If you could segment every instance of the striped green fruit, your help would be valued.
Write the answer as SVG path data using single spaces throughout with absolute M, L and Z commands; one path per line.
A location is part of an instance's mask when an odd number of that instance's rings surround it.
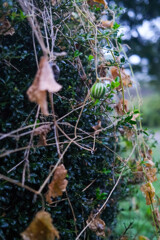
M 99 99 L 103 97 L 104 97 L 104 96 L 106 92 L 106 88 L 104 84 L 102 83 L 96 83 L 92 86 L 91 91 L 91 96 L 95 99 Z

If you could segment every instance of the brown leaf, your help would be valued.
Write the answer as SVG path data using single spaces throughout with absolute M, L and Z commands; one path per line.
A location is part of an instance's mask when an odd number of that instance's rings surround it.
M 98 124 L 94 126 L 91 127 L 96 131 L 100 129 L 101 129 L 101 120 L 98 120 L 97 122 Z M 99 134 L 100 131 L 99 130 L 97 134 Z
M 111 74 L 113 78 L 114 81 L 116 77 L 120 77 L 121 74 L 121 76 L 122 82 L 124 87 L 130 87 L 132 86 L 132 82 L 129 75 L 126 74 L 124 69 L 120 69 L 120 74 L 119 71 L 118 67 L 112 66 L 110 69 Z M 117 87 L 117 90 L 120 90 L 122 87 L 121 82 L 119 87 Z
M 155 168 L 151 168 L 147 167 L 149 168 L 145 168 L 145 173 L 148 181 L 152 182 L 157 181 L 156 172 L 157 174 L 157 169 Z
M 52 93 L 57 92 L 63 87 L 55 81 L 55 78 L 51 67 L 46 57 L 41 57 L 38 70 L 34 80 L 32 84 L 29 88 L 27 92 L 28 97 L 31 102 L 34 102 L 40 105 L 42 113 L 47 116 L 49 113 L 48 114 L 47 97 L 47 91 Z
M 101 219 L 100 218 L 98 215 L 94 218 L 93 219 L 94 215 L 91 213 L 86 222 L 87 224 L 91 221 L 92 221 L 90 225 L 89 224 L 89 229 L 94 232 L 95 232 L 97 236 L 105 237 L 105 226 L 106 228 L 105 222 Z
M 51 197 L 56 198 L 54 197 L 62 196 L 63 192 L 67 191 L 66 190 L 66 186 L 67 188 L 68 181 L 65 179 L 67 174 L 67 170 L 65 168 L 63 164 L 62 164 L 60 165 L 59 165 L 56 169 L 52 180 L 48 187 L 49 189 L 46 195 L 46 201 L 51 204 L 52 202 Z
M 22 233 L 21 234 L 22 238 L 25 240 L 54 240 L 56 236 L 59 240 L 59 233 L 55 227 L 53 226 L 52 221 L 51 215 L 47 212 L 43 211 L 39 211 L 41 212 L 38 212 L 33 220 L 26 230 Z
M 51 128 L 50 124 L 45 124 L 47 125 L 43 125 L 34 129 L 34 131 L 33 135 L 35 136 L 43 134 L 47 134 L 51 129 Z
M 45 124 L 47 125 L 43 125 L 35 129 L 33 133 L 33 136 L 38 136 L 39 134 L 39 140 L 37 145 L 40 146 L 45 146 L 47 145 L 46 138 L 47 134 L 51 129 L 51 128 L 50 124 Z
M 142 185 L 141 187 L 141 191 L 145 194 L 146 200 L 146 205 L 148 205 L 152 204 L 155 200 L 154 201 L 155 194 L 155 190 L 151 182 L 147 182 L 147 183 Z
M 10 23 L 7 19 L 6 20 L 4 16 L 0 18 L 0 35 L 4 35 L 4 36 L 8 35 L 12 35 L 16 32 L 15 31 L 13 27 L 12 28 Z
M 105 5 L 105 8 L 108 8 L 107 3 L 105 0 L 93 0 L 94 2 L 99 3 Z
M 109 21 L 110 20 L 103 21 L 102 19 L 101 23 L 101 27 L 106 28 L 112 28 L 113 26 L 113 20 Z
M 123 99 L 120 99 L 120 100 L 115 107 L 115 109 L 117 112 L 117 114 L 122 116 L 123 115 L 128 112 L 128 101 L 124 99 L 124 107 L 123 104 Z

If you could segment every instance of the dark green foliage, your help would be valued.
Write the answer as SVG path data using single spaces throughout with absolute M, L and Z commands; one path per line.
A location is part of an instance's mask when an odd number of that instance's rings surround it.
M 15 32 L 14 36 L 1 36 L 0 41 L 0 45 L 2 49 L 0 60 L 1 73 L 0 80 L 0 87 L 1 91 L 0 100 L 0 120 L 1 132 L 5 133 L 34 123 L 36 111 L 35 104 L 30 103 L 26 95 L 26 91 L 31 84 L 37 70 L 32 41 L 33 42 L 31 30 L 25 18 L 20 20 L 15 18 L 13 21 Z M 108 195 L 114 184 L 113 178 L 114 174 L 113 170 L 114 162 L 113 153 L 106 148 L 114 149 L 114 137 L 109 130 L 106 134 L 100 133 L 100 142 L 96 144 L 96 152 L 89 152 L 72 144 L 64 157 L 63 162 L 68 172 L 68 183 L 67 191 L 75 213 L 76 221 L 78 232 L 82 230 L 91 211 L 96 212 Z M 91 53 L 87 45 L 89 36 L 85 36 L 77 31 L 73 38 L 65 38 L 60 34 L 57 36 L 56 51 L 61 51 L 61 47 L 64 46 L 67 53 L 67 57 L 63 59 L 59 58 L 57 64 L 61 70 L 59 81 L 63 88 L 60 94 L 63 98 L 54 94 L 55 111 L 58 118 L 71 111 L 73 106 L 83 102 L 87 93 L 87 89 L 85 85 L 89 78 L 84 79 L 80 72 L 69 63 L 74 58 L 80 57 L 84 67 L 86 75 L 90 74 L 90 78 L 94 84 L 95 76 L 91 61 L 92 61 Z M 27 227 L 34 216 L 41 208 L 41 199 L 36 197 L 30 192 L 21 188 L 1 180 L 0 183 L 0 237 L 4 240 L 16 240 L 20 239 L 20 234 Z M 30 179 L 26 181 L 26 185 L 38 190 L 40 186 L 48 175 L 50 170 L 50 166 L 55 165 L 58 160 L 58 156 L 55 145 L 51 146 L 31 149 L 29 158 L 30 164 Z M 75 239 L 75 229 L 72 212 L 68 202 L 66 199 L 57 203 L 51 207 L 46 204 L 46 210 L 50 212 L 52 216 L 54 225 L 56 226 L 63 240 Z M 101 105 L 95 105 L 94 103 L 85 107 L 80 121 L 78 127 L 84 129 L 89 132 L 93 132 L 92 125 L 93 127 L 100 118 L 102 121 L 102 125 L 107 126 L 107 121 L 101 110 Z M 24 165 L 22 164 L 9 174 L 6 172 L 24 159 L 24 151 L 20 151 L 7 156 L 1 159 L 1 173 L 19 181 L 21 180 Z M 117 205 L 116 203 L 121 190 L 119 189 L 112 194 L 112 199 L 108 202 L 101 218 L 106 222 L 106 226 L 110 228 L 114 226 Z M 29 137 L 28 135 L 19 139 L 13 138 L 8 138 L 2 141 L 1 145 L 1 149 L 6 150 L 27 146 L 29 142 Z M 66 126 L 66 122 L 75 125 L 80 110 L 73 113 L 61 121 L 60 125 L 65 132 L 73 137 L 73 131 L 72 127 Z M 71 2 L 63 1 L 62 7 L 56 10 L 63 15 L 71 6 Z M 85 147 L 92 147 L 93 139 L 88 139 L 80 142 Z M 87 234 L 86 239 L 99 239 L 95 234 L 87 230 Z M 40 122 L 53 120 L 50 117 L 46 118 L 40 115 Z M 11 10 L 19 14 L 19 7 L 14 3 L 16 8 Z M 38 58 L 43 54 L 38 46 L 37 50 Z M 94 180 L 93 184 L 85 191 L 82 190 Z M 73 26 L 73 21 L 67 20 L 68 26 Z M 66 26 L 64 25 L 61 31 L 66 34 Z M 53 130 L 47 138 L 54 137 Z M 66 198 L 65 192 L 62 198 L 55 199 L 55 201 Z M 67 139 L 62 136 L 59 140 L 62 142 Z M 59 23 L 58 18 L 55 18 L 55 24 Z M 42 193 L 45 194 L 47 190 L 47 186 Z M 63 151 L 67 145 L 63 144 Z M 60 39 L 63 45 L 58 43 Z M 77 130 L 77 134 L 82 133 Z M 23 18 L 23 14 L 19 15 Z M 60 131 L 58 135 L 62 135 Z

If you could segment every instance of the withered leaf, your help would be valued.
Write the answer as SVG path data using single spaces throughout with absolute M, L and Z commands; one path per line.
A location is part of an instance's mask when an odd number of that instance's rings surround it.
M 113 21 L 111 20 L 110 22 L 109 20 L 103 21 L 102 19 L 101 23 L 101 27 L 106 28 L 112 28 L 113 26 Z
M 157 181 L 156 172 L 157 174 L 157 169 L 155 168 L 151 168 L 147 167 L 146 169 L 145 167 L 145 173 L 148 181 L 152 182 Z
M 4 36 L 8 35 L 12 35 L 16 32 L 15 31 L 13 27 L 12 28 L 10 22 L 6 19 L 4 18 L 6 17 L 1 17 L 0 20 L 0 35 L 4 35 Z
M 47 134 L 51 129 L 51 128 L 50 124 L 46 124 L 44 125 L 43 125 L 34 129 L 34 131 L 33 135 L 35 136 L 43 134 Z
M 51 128 L 50 124 L 45 124 L 47 125 L 43 125 L 35 129 L 33 133 L 33 136 L 39 136 L 39 140 L 37 145 L 40 146 L 45 146 L 47 145 L 46 138 L 47 134 L 51 129 Z
M 94 126 L 91 127 L 95 130 L 95 132 L 100 129 L 101 129 L 101 120 L 98 120 L 97 122 L 98 124 Z M 99 134 L 101 132 L 99 131 L 96 133 Z
M 52 180 L 48 187 L 48 191 L 46 195 L 46 201 L 51 204 L 52 202 L 51 198 L 53 197 L 54 198 L 60 196 L 62 196 L 63 192 L 67 191 L 66 190 L 66 186 L 67 188 L 68 181 L 65 179 L 67 174 L 67 170 L 65 168 L 63 164 L 59 165 L 56 169 Z
M 146 205 L 148 205 L 152 204 L 155 200 L 154 201 L 155 194 L 155 190 L 151 182 L 147 182 L 147 183 L 142 185 L 141 187 L 141 191 L 145 194 L 146 200 Z
M 105 5 L 105 8 L 108 8 L 107 3 L 105 0 L 93 0 L 94 2 L 99 3 Z
M 48 112 L 47 95 L 47 91 L 52 93 L 57 92 L 62 88 L 62 86 L 56 82 L 52 69 L 47 59 L 47 57 L 41 57 L 38 70 L 34 80 L 32 84 L 29 88 L 27 92 L 28 97 L 31 102 L 34 102 L 40 105 L 42 113 L 47 116 L 49 114 Z
M 123 103 L 123 99 L 119 99 L 121 100 L 116 104 L 115 109 L 118 115 L 122 115 L 121 116 L 128 112 L 128 101 L 124 99 L 124 105 Z
M 119 71 L 118 67 L 114 66 L 113 65 L 110 69 L 111 74 L 113 78 L 114 81 L 116 77 L 120 77 L 121 74 L 121 76 L 122 82 L 124 87 L 130 87 L 132 86 L 132 82 L 130 76 L 126 74 L 124 69 L 120 69 L 120 74 Z M 120 83 L 120 86 L 115 89 L 120 90 L 122 87 Z
M 89 224 L 89 229 L 96 233 L 97 236 L 105 237 L 105 229 L 106 225 L 104 221 L 98 216 L 100 215 L 98 215 L 94 218 L 93 219 L 94 215 L 91 213 L 86 222 L 87 224 L 91 221 L 92 221 L 90 225 Z
M 41 212 L 38 212 L 33 220 L 25 231 L 21 233 L 22 238 L 25 240 L 54 240 L 55 238 L 55 237 L 59 239 L 59 233 L 55 227 L 53 226 L 52 221 L 51 215 L 47 212 L 43 211 L 39 211 Z

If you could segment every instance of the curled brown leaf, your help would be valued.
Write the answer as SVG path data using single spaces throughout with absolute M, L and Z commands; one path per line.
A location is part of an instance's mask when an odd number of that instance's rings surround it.
M 90 223 L 89 228 L 91 231 L 95 232 L 97 236 L 105 237 L 105 229 L 106 225 L 104 221 L 98 216 L 100 215 L 97 215 L 94 219 L 94 215 L 91 213 L 86 222 L 87 224 Z
M 63 192 L 67 191 L 66 190 L 66 186 L 67 188 L 68 181 L 65 179 L 67 175 L 67 171 L 62 163 L 61 165 L 59 165 L 56 169 L 52 180 L 48 187 L 48 191 L 46 195 L 46 201 L 51 204 L 52 202 L 51 198 L 53 197 L 54 198 L 60 196 L 62 196 Z
M 59 233 L 55 227 L 53 226 L 52 221 L 51 215 L 47 212 L 43 211 L 39 211 L 41 212 L 38 212 L 33 220 L 25 231 L 21 233 L 22 238 L 25 240 L 54 240 L 55 238 L 55 237 L 59 239 Z

